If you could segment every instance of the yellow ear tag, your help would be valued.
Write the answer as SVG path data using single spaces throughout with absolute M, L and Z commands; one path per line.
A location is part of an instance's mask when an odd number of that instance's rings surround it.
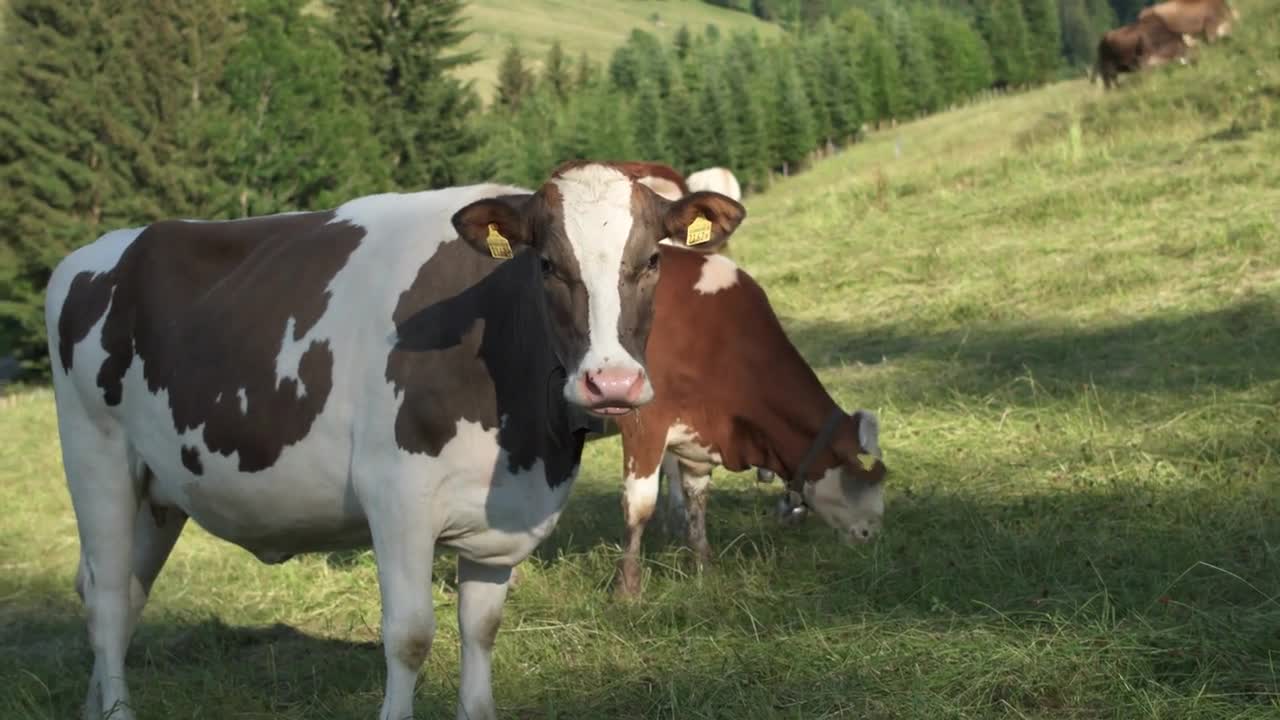
M 686 234 L 686 245 L 691 246 L 708 242 L 711 238 L 711 221 L 700 214 L 696 219 L 689 224 Z
M 486 241 L 492 257 L 502 259 L 509 259 L 513 257 L 512 249 L 508 241 L 498 230 L 496 224 L 490 223 L 488 226 L 488 235 Z

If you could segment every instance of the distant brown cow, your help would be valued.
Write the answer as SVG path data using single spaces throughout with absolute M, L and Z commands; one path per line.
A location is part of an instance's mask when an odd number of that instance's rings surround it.
M 1097 53 L 1096 74 L 1102 78 L 1105 87 L 1109 89 L 1116 84 L 1119 75 L 1165 64 L 1177 60 L 1185 63 L 1189 48 L 1196 44 L 1190 36 L 1172 31 L 1159 15 L 1149 14 L 1137 21 L 1105 33 L 1099 43 Z
M 1202 38 L 1208 42 L 1227 36 L 1231 31 L 1233 20 L 1238 19 L 1239 15 L 1230 5 L 1228 0 L 1170 0 L 1143 9 L 1139 15 L 1139 20 L 1155 17 L 1161 18 L 1171 32 Z

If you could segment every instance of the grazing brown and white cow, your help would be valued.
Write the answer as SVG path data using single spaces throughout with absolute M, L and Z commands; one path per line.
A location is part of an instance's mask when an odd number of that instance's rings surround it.
M 711 556 L 704 529 L 711 470 L 718 465 L 734 470 L 769 468 L 788 480 L 788 503 L 783 515 L 807 507 L 854 543 L 872 539 L 882 523 L 884 466 L 880 460 L 876 415 L 862 409 L 848 415 L 840 409 L 786 335 L 760 286 L 724 255 L 700 255 L 678 247 L 662 247 L 663 274 L 655 296 L 654 323 L 645 361 L 655 392 L 654 401 L 615 422 L 622 436 L 624 484 L 622 505 L 625 524 L 624 550 L 617 591 L 632 596 L 640 590 L 639 556 L 641 536 L 657 505 L 660 469 L 666 470 L 669 492 L 686 499 L 688 542 L 703 562 Z M 874 457 L 869 469 L 862 464 L 861 453 Z
M 627 171 L 637 177 L 639 181 L 664 198 L 673 201 L 690 194 L 691 190 L 684 177 L 668 165 L 651 162 L 626 162 L 617 164 L 624 167 Z M 732 197 L 735 201 L 741 199 L 725 193 L 720 193 Z
M 723 167 L 712 167 L 692 173 L 687 179 L 687 184 L 690 191 L 712 191 L 721 193 L 736 200 L 741 200 L 742 194 L 739 182 L 732 172 L 728 169 Z
M 1099 42 L 1095 67 L 1096 75 L 1101 77 L 1105 88 L 1109 89 L 1115 85 L 1120 74 L 1130 73 L 1176 61 L 1186 62 L 1187 51 L 1196 44 L 1191 36 L 1171 31 L 1161 16 L 1149 15 L 1132 23 L 1106 32 Z
M 1225 0 L 1169 0 L 1143 9 L 1139 15 L 1139 21 L 1153 16 L 1160 18 L 1171 32 L 1203 38 L 1207 43 L 1230 35 L 1233 21 L 1239 18 L 1238 12 Z
M 713 252 L 737 228 L 745 210 L 726 196 L 701 192 L 668 202 L 640 183 L 627 167 L 576 162 L 558 169 L 536 193 L 494 185 L 362 197 L 327 212 L 296 213 L 225 222 L 169 221 L 107 234 L 61 261 L 48 284 L 46 312 L 63 458 L 82 545 L 76 587 L 84 601 L 94 662 L 85 715 L 131 719 L 124 653 L 154 581 L 188 518 L 271 564 L 304 552 L 373 545 L 377 561 L 387 673 L 382 720 L 411 718 L 416 677 L 431 647 L 435 626 L 430 587 L 436 545 L 459 552 L 460 718 L 494 718 L 490 658 L 512 567 L 530 554 L 553 528 L 569 496 L 592 415 L 616 417 L 651 400 L 654 390 L 643 361 L 661 263 L 660 238 L 682 237 L 695 219 L 708 240 L 696 249 Z

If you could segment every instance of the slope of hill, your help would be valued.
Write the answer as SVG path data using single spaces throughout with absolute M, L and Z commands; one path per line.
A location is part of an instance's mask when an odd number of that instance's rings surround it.
M 462 48 L 482 54 L 478 62 L 460 70 L 459 76 L 476 82 L 476 89 L 486 99 L 492 96 L 499 62 L 503 53 L 514 41 L 537 68 L 555 40 L 560 40 L 568 57 L 576 61 L 584 51 L 597 66 L 607 62 L 613 50 L 623 43 L 632 29 L 642 29 L 668 41 L 682 25 L 687 25 L 693 34 L 700 36 L 708 24 L 715 24 L 723 34 L 754 30 L 766 38 L 782 33 L 778 26 L 760 21 L 750 14 L 728 10 L 695 0 L 665 0 L 661 2 L 637 2 L 633 0 L 529 0 L 469 0 L 464 11 L 472 34 Z
M 613 603 L 607 592 L 620 537 L 618 445 L 611 439 L 590 444 L 580 484 L 555 534 L 530 562 L 508 603 L 494 665 L 495 693 L 504 718 L 785 717 L 1275 718 L 1280 701 L 1276 630 L 1280 624 L 1280 280 L 1280 51 L 1280 8 L 1268 0 L 1238 0 L 1244 18 L 1237 38 L 1204 51 L 1198 66 L 1164 68 L 1109 96 L 1080 80 L 978 104 L 885 132 L 748 201 L 750 212 L 733 253 L 764 285 L 792 338 L 845 408 L 870 407 L 881 415 L 890 486 L 885 535 L 871 547 L 840 547 L 820 523 L 783 531 L 768 516 L 780 488 L 718 472 L 708 516 L 717 569 L 695 577 L 686 554 L 650 532 L 645 597 L 636 604 Z M 363 642 L 378 639 L 377 579 L 369 553 L 306 557 L 269 567 L 189 526 L 158 582 L 130 657 L 134 699 L 146 717 L 207 717 L 368 718 L 381 701 L 383 654 Z M 82 615 L 72 588 L 78 541 L 61 473 L 50 392 L 38 389 L 0 400 L 0 667 L 0 718 L 63 718 L 75 715 L 90 671 Z M 439 631 L 418 694 L 421 717 L 452 717 L 459 666 L 452 558 L 440 557 L 434 587 Z

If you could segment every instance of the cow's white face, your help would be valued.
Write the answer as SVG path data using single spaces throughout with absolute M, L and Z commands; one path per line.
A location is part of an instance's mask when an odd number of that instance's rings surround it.
M 839 532 L 844 541 L 851 544 L 869 542 L 877 536 L 882 526 L 884 511 L 884 467 L 865 469 L 858 453 L 868 454 L 878 463 L 881 453 L 878 443 L 878 420 L 874 414 L 865 410 L 859 410 L 852 416 L 856 424 L 856 441 L 851 437 L 835 449 L 839 463 L 829 469 L 816 481 L 805 483 L 803 491 L 805 504 L 824 521 Z M 781 509 L 784 521 L 793 522 L 803 518 L 803 513 L 788 505 L 784 499 Z
M 806 502 L 813 511 L 827 523 L 841 533 L 844 540 L 850 543 L 868 542 L 876 537 L 881 527 L 884 511 L 883 483 L 869 481 L 855 474 L 845 464 L 829 470 L 819 481 L 806 484 L 804 493 Z
M 653 296 L 660 270 L 659 240 L 670 235 L 684 241 L 686 228 L 700 216 L 710 221 L 710 239 L 691 248 L 710 253 L 721 247 L 746 214 L 736 201 L 715 193 L 697 193 L 673 202 L 658 196 L 623 165 L 571 162 L 554 173 L 536 194 L 478 201 L 459 211 L 453 219 L 460 236 L 486 254 L 490 224 L 515 248 L 526 247 L 539 255 L 553 343 L 569 374 L 564 393 L 566 401 L 600 415 L 621 415 L 653 399 L 653 390 L 642 361 L 653 314 Z

